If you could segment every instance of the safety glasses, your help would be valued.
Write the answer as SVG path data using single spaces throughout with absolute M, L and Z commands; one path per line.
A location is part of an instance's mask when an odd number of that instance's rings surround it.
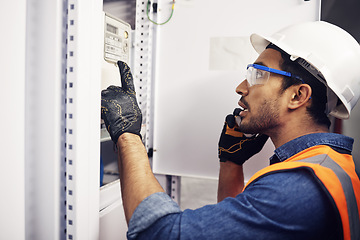
M 273 73 L 297 79 L 304 83 L 304 81 L 299 77 L 288 72 L 275 69 L 256 64 L 249 64 L 247 67 L 247 71 L 246 78 L 249 85 L 250 86 L 261 84 L 265 84 L 269 79 L 270 78 L 270 74 Z

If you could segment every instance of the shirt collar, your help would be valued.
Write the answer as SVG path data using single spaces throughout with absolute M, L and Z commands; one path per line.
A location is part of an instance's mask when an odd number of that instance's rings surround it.
M 308 148 L 318 145 L 327 145 L 333 148 L 337 151 L 345 153 L 351 154 L 353 144 L 354 140 L 351 138 L 343 135 L 332 133 L 313 133 L 315 134 L 310 134 L 299 137 L 288 142 L 279 147 L 280 148 L 275 149 L 274 154 L 270 159 L 270 164 L 275 164 L 273 163 L 281 162 L 302 151 Z

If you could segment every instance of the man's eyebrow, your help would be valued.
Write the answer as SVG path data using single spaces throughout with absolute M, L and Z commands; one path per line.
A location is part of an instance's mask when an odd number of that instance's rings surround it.
M 261 62 L 254 62 L 253 64 L 261 65 L 267 67 L 268 67 L 265 63 Z

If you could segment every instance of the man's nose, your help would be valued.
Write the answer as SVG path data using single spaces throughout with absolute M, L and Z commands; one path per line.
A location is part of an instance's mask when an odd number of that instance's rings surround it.
M 239 95 L 246 96 L 248 93 L 248 84 L 247 80 L 242 81 L 238 86 L 237 85 L 236 91 Z

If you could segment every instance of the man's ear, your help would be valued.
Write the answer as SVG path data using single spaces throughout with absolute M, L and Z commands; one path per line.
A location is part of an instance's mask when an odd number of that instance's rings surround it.
M 291 93 L 291 97 L 289 101 L 288 106 L 291 109 L 295 109 L 300 107 L 307 103 L 311 99 L 312 91 L 311 87 L 307 84 L 299 84 L 301 85 L 296 85 L 292 86 Z

